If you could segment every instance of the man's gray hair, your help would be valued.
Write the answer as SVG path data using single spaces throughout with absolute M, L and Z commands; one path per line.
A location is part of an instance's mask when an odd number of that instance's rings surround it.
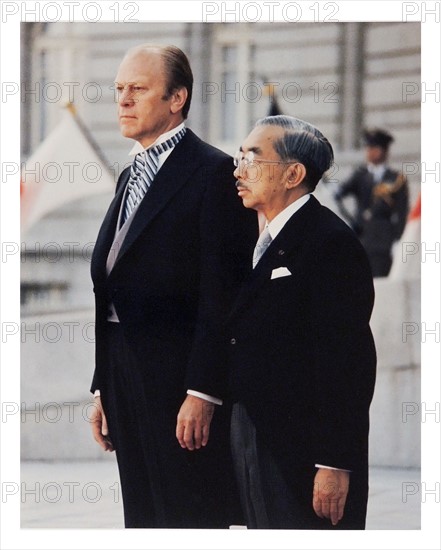
M 283 161 L 297 161 L 303 164 L 306 169 L 306 174 L 305 183 L 312 192 L 323 175 L 332 165 L 334 158 L 332 146 L 319 130 L 310 124 L 302 120 L 290 116 L 282 115 L 268 116 L 257 121 L 255 126 L 275 125 L 283 128 L 285 132 L 281 138 L 275 140 L 273 144 L 275 150 L 279 156 Z

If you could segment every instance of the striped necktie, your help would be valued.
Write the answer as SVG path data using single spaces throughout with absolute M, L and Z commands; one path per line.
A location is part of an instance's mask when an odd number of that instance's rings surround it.
M 125 203 L 121 219 L 121 226 L 123 225 L 143 198 L 149 189 L 158 171 L 158 163 L 159 155 L 176 146 L 185 134 L 186 129 L 185 127 L 173 136 L 162 143 L 156 145 L 137 154 L 131 167 L 130 177 L 128 182 Z
M 265 228 L 260 235 L 255 247 L 253 257 L 253 270 L 268 247 L 271 244 L 272 240 L 271 236 L 269 232 L 268 227 Z

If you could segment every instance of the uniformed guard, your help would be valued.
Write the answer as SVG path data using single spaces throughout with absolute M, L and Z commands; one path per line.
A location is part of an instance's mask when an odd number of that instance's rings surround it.
M 335 197 L 343 212 L 348 217 L 347 212 L 342 199 L 349 195 L 354 196 L 357 205 L 355 214 L 349 217 L 350 224 L 359 237 L 367 252 L 370 262 L 374 277 L 383 277 L 388 275 L 392 261 L 391 251 L 393 243 L 399 239 L 404 229 L 409 208 L 408 185 L 406 178 L 401 172 L 391 169 L 388 165 L 389 148 L 394 139 L 387 131 L 380 129 L 372 129 L 363 131 L 366 163 L 358 167 L 349 178 L 339 189 Z

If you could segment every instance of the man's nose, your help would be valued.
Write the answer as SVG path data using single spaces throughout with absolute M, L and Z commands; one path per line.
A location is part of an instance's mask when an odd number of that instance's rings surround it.
M 122 106 L 126 106 L 133 103 L 133 98 L 131 92 L 127 89 L 123 89 L 125 90 L 121 90 L 118 94 L 118 104 Z
M 238 166 L 234 169 L 233 175 L 236 179 L 241 180 L 247 179 L 247 165 L 243 162 L 239 162 Z

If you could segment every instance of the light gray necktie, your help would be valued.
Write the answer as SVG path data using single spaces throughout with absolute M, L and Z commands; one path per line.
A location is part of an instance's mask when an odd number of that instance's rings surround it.
M 267 226 L 265 228 L 260 235 L 255 247 L 253 255 L 253 269 L 254 269 L 262 256 L 272 241 L 272 239 Z

